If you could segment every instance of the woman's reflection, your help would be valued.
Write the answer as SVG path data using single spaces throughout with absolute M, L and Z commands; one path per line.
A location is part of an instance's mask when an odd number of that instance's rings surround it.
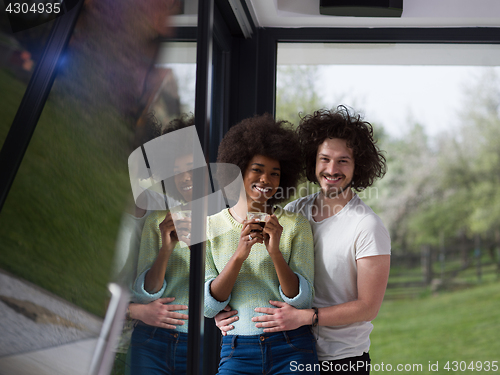
M 135 261 L 136 278 L 131 291 L 133 303 L 129 306 L 128 315 L 133 324 L 133 329 L 127 360 L 126 374 L 184 374 L 186 370 L 188 302 L 189 298 L 189 270 L 191 225 L 190 204 L 192 196 L 192 171 L 193 164 L 192 141 L 186 138 L 185 141 L 163 145 L 169 149 L 167 160 L 161 161 L 174 176 L 163 181 L 154 188 L 141 195 L 141 199 L 149 199 L 157 208 L 158 196 L 165 196 L 160 192 L 165 191 L 169 207 L 175 206 L 175 213 L 169 209 L 161 211 L 142 210 L 137 209 L 138 217 L 132 220 L 143 225 L 141 241 L 135 245 L 139 248 Z M 193 125 L 195 119 L 184 116 L 171 122 L 163 132 L 164 135 Z M 148 202 L 141 202 L 140 207 L 146 207 Z M 132 230 L 138 231 L 140 224 Z

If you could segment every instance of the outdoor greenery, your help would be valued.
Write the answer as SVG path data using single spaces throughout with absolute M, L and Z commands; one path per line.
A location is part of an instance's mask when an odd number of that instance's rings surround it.
M 0 268 L 42 287 L 95 314 L 103 316 L 108 296 L 106 285 L 110 279 L 109 274 L 114 253 L 115 240 L 129 185 L 128 179 L 125 146 L 129 135 L 118 114 L 111 109 L 101 108 L 98 117 L 91 116 L 91 111 L 85 112 L 76 102 L 54 95 L 50 96 L 0 216 Z M 22 93 L 24 88 L 21 83 L 11 78 L 4 72 L 0 72 L 0 82 L 7 85 L 0 88 L 2 92 Z M 1 105 L 0 118 L 5 119 L 14 117 L 18 105 Z M 6 134 L 10 124 L 2 121 L 0 134 Z M 54 93 L 59 90 L 56 80 Z
M 493 70 L 488 70 L 468 87 L 466 103 L 460 114 L 460 121 L 451 132 L 443 133 L 437 138 L 429 138 L 420 124 L 414 124 L 402 138 L 394 139 L 386 136 L 380 139 L 380 147 L 387 152 L 388 174 L 372 188 L 378 191 L 378 196 L 367 201 L 380 215 L 390 229 L 394 251 L 420 251 L 420 245 L 445 246 L 455 239 L 477 241 L 500 246 L 500 193 L 498 187 L 500 179 L 500 79 Z
M 425 374 L 429 363 L 439 362 L 440 374 L 454 373 L 443 369 L 445 361 L 499 361 L 498 333 L 500 329 L 500 292 L 497 266 L 500 231 L 500 79 L 491 71 L 470 87 L 469 101 L 453 133 L 430 140 L 422 125 L 414 124 L 404 138 L 392 138 L 383 131 L 383 124 L 376 124 L 376 135 L 388 160 L 388 174 L 370 191 L 365 192 L 363 198 L 383 219 L 391 233 L 394 253 L 418 253 L 423 245 L 441 247 L 462 242 L 493 246 L 495 251 L 481 254 L 485 275 L 479 284 L 473 265 L 460 273 L 459 278 L 465 285 L 465 290 L 435 292 L 418 284 L 422 279 L 420 265 L 409 269 L 394 266 L 389 283 L 409 284 L 388 291 L 371 337 L 373 364 L 422 364 Z M 109 275 L 120 218 L 129 190 L 126 166 L 131 130 L 116 109 L 102 97 L 96 97 L 90 107 L 63 93 L 71 92 L 64 85 L 64 74 L 60 84 L 57 80 L 0 217 L 0 268 L 32 282 L 97 315 L 104 315 Z M 309 113 L 325 105 L 314 92 L 315 69 L 287 67 L 277 73 L 285 79 L 278 82 L 286 91 L 278 89 L 278 116 L 298 124 L 297 112 Z M 0 92 L 9 93 L 0 104 L 0 142 L 4 140 L 25 86 L 4 71 L 0 71 Z M 453 270 L 456 264 L 446 263 L 446 271 Z M 440 273 L 439 264 L 433 264 L 436 274 Z M 472 258 L 473 248 L 466 252 Z
M 429 137 L 421 123 L 413 123 L 402 138 L 393 137 L 384 130 L 382 123 L 373 123 L 375 136 L 381 149 L 385 151 L 388 170 L 386 176 L 372 187 L 358 194 L 380 215 L 391 233 L 393 260 L 386 296 L 379 315 L 375 320 L 370 353 L 373 365 L 380 365 L 371 373 L 382 372 L 381 364 L 391 364 L 394 372 L 398 364 L 422 365 L 422 374 L 439 374 L 462 373 L 453 371 L 453 361 L 465 361 L 469 367 L 472 361 L 500 361 L 497 334 L 500 328 L 500 319 L 497 312 L 500 307 L 500 195 L 498 187 L 500 176 L 500 79 L 491 69 L 469 85 L 467 99 L 460 114 L 461 122 L 456 125 L 452 133 L 444 133 L 436 138 Z M 330 108 L 342 103 L 325 103 L 312 94 L 318 81 L 316 67 L 278 67 L 277 117 L 292 119 L 293 108 L 309 113 L 321 107 Z M 431 285 L 424 284 L 420 254 L 423 245 L 433 249 L 431 271 L 434 278 Z M 318 187 L 304 182 L 300 196 L 312 193 Z M 411 265 L 397 261 L 410 255 L 414 260 Z M 439 371 L 429 371 L 429 364 L 439 363 Z M 401 373 L 416 373 L 418 368 L 412 368 Z M 443 368 L 448 360 L 451 371 Z M 474 373 L 491 373 L 475 369 Z
M 487 374 L 493 371 L 448 371 L 444 369 L 447 361 L 465 361 L 468 367 L 471 362 L 500 361 L 499 355 L 498 334 L 500 330 L 500 320 L 498 313 L 500 306 L 500 290 L 498 282 L 493 282 L 484 285 L 460 291 L 412 299 L 384 301 L 378 316 L 373 322 L 374 326 L 371 336 L 371 346 L 370 353 L 373 365 L 390 364 L 395 372 L 397 364 L 422 364 L 423 371 L 417 373 L 428 374 L 478 373 Z M 439 361 L 439 372 L 429 371 L 429 361 L 432 365 Z M 418 372 L 411 370 L 402 373 Z
M 2 146 L 6 137 L 10 126 L 15 116 L 15 109 L 19 106 L 26 88 L 26 85 L 22 83 L 7 71 L 0 69 L 0 92 L 8 93 L 8 95 L 3 95 L 0 104 L 0 144 Z
M 500 79 L 491 68 L 469 83 L 459 121 L 452 131 L 432 138 L 427 135 L 424 126 L 418 123 L 411 123 L 403 137 L 394 137 L 385 132 L 382 123 L 374 123 L 374 132 L 380 148 L 385 151 L 387 162 L 387 175 L 373 186 L 359 194 L 381 217 L 391 233 L 393 253 L 420 252 L 422 244 L 435 247 L 447 246 L 457 240 L 499 249 L 500 243 L 500 191 L 498 187 L 500 180 Z M 288 119 L 297 125 L 299 121 L 298 112 L 304 115 L 320 108 L 330 108 L 343 103 L 340 97 L 336 103 L 325 103 L 317 94 L 319 82 L 318 68 L 314 66 L 279 66 L 278 70 L 277 91 L 277 117 Z M 313 192 L 315 187 L 309 183 L 303 192 Z M 353 110 L 362 111 L 361 107 Z
M 284 66 L 278 66 L 277 71 L 276 118 L 286 120 L 297 126 L 300 121 L 300 117 L 306 114 L 309 114 L 325 105 L 319 96 L 316 89 L 316 83 L 319 79 L 317 66 L 307 66 L 288 65 Z

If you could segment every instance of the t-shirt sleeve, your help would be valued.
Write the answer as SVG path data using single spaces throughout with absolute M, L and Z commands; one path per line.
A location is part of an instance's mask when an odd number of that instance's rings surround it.
M 382 221 L 376 214 L 365 216 L 358 224 L 357 236 L 355 240 L 356 250 L 356 260 L 364 257 L 380 255 L 391 255 L 391 242 L 389 233 Z
M 286 210 L 292 212 L 296 212 L 296 201 L 293 201 L 289 203 L 283 208 Z
M 306 197 L 300 198 L 287 204 L 284 208 L 286 210 L 295 213 L 299 213 L 303 215 L 306 219 L 310 220 L 309 214 L 310 215 L 308 207 L 309 207 L 311 203 L 315 200 L 315 195 L 311 195 Z

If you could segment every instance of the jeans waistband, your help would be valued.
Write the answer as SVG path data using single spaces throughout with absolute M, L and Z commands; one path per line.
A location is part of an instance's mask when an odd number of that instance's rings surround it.
M 294 330 L 278 332 L 274 333 L 264 333 L 257 335 L 227 335 L 222 338 L 222 345 L 230 345 L 235 348 L 237 344 L 243 344 L 247 345 L 252 344 L 259 345 L 263 343 L 267 343 L 280 341 L 289 342 L 293 338 L 301 336 L 310 335 L 313 340 L 313 336 L 311 330 L 311 326 L 303 326 Z
M 139 320 L 135 320 L 134 327 L 140 327 L 143 329 L 150 329 L 152 333 L 157 333 L 159 334 L 172 336 L 174 338 L 179 339 L 179 341 L 187 341 L 188 334 L 186 333 L 170 329 L 157 327 L 149 325 Z

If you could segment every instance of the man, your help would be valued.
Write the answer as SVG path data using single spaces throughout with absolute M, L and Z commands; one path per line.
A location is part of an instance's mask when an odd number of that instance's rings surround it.
M 360 116 L 351 114 L 347 108 L 341 106 L 335 111 L 321 110 L 304 117 L 298 129 L 304 155 L 308 181 L 320 184 L 321 191 L 289 203 L 285 208 L 291 211 L 302 213 L 310 222 L 314 236 L 315 256 L 315 296 L 313 309 L 296 309 L 280 301 L 270 301 L 276 308 L 255 308 L 256 312 L 266 314 L 252 318 L 257 327 L 265 328 L 264 332 L 274 332 L 293 329 L 305 325 L 313 325 L 317 338 L 317 350 L 322 374 L 334 372 L 364 374 L 369 374 L 370 368 L 369 348 L 370 344 L 369 335 L 373 327 L 370 321 L 376 317 L 383 299 L 389 274 L 390 262 L 390 240 L 388 232 L 379 218 L 354 192 L 366 189 L 385 173 L 385 159 L 374 143 L 372 125 L 361 120 Z M 222 331 L 231 329 L 227 325 L 237 319 L 233 310 L 222 314 L 217 320 Z M 300 364 L 291 364 L 291 370 L 298 369 Z

